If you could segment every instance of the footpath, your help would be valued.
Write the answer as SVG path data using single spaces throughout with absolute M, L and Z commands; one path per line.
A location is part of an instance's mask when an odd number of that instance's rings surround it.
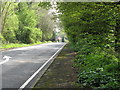
M 61 52 L 56 58 L 50 66 L 36 84 L 33 89 L 34 90 L 34 89 L 47 88 L 77 88 L 77 85 L 76 87 L 75 83 L 77 80 L 75 69 L 73 66 L 74 62 L 73 60 L 74 58 L 74 53 L 69 47 L 69 45 L 66 45 Z

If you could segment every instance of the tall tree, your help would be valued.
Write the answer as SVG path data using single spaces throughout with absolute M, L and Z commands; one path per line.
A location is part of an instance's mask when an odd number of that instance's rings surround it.
M 20 2 L 18 5 L 18 13 L 17 13 L 19 21 L 19 29 L 16 33 L 17 37 L 17 39 L 23 43 L 33 43 L 41 40 L 41 37 L 42 33 L 40 29 L 36 28 L 37 23 L 37 19 L 36 15 L 35 10 L 33 10 L 27 6 L 30 5 L 24 2 Z
M 78 82 L 81 87 L 103 88 L 110 88 L 112 87 L 114 89 L 119 88 L 119 81 L 118 83 L 119 78 L 117 77 L 119 74 L 119 60 L 120 60 L 117 54 L 119 54 L 120 36 L 119 31 L 120 26 L 119 25 L 120 22 L 119 17 L 120 17 L 119 10 L 119 6 L 117 3 L 113 2 L 93 2 L 89 3 L 85 2 L 66 2 L 62 3 L 58 3 L 58 8 L 61 13 L 59 17 L 60 17 L 64 26 L 65 31 L 67 34 L 69 40 L 77 54 L 75 61 L 76 62 L 75 64 L 80 70 L 78 77 Z M 112 79 L 107 79 L 110 78 Z
M 15 10 L 13 10 L 17 7 L 17 3 L 7 2 L 3 2 L 2 5 L 2 9 L 1 13 L 2 11 L 1 19 L 2 17 L 1 28 L 2 31 L 1 32 L 4 37 L 6 40 L 6 41 L 11 43 L 16 42 L 15 35 L 15 30 L 19 29 L 18 28 L 18 21 L 17 17 L 15 13 Z M 13 23 L 11 23 L 12 20 Z

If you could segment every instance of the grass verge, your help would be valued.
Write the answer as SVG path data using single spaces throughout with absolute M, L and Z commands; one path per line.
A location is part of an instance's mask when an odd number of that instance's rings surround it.
M 52 41 L 46 41 L 42 42 L 39 42 L 31 44 L 26 44 L 22 43 L 18 44 L 20 43 L 16 43 L 4 44 L 1 45 L 0 50 L 12 49 L 12 48 L 25 47 L 35 45 L 46 43 L 50 43 Z
M 75 68 L 73 66 L 74 60 L 73 62 L 74 56 L 74 52 L 70 49 L 68 45 L 66 45 L 62 51 L 56 58 L 53 63 L 52 63 L 48 69 L 44 74 L 39 80 L 36 84 L 34 88 L 33 89 L 33 90 L 37 89 L 46 88 L 77 88 L 75 84 L 74 84 L 77 79 L 76 76 L 77 76 L 75 70 Z

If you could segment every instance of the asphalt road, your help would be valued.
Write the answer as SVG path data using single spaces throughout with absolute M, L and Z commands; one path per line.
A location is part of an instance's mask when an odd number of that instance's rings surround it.
M 33 46 L 20 48 L 14 49 L 3 51 L 2 52 L 2 56 L 8 56 L 13 57 L 8 61 L 3 64 L 2 65 L 2 88 L 19 88 L 26 80 L 30 78 L 31 74 L 32 76 L 34 72 L 38 70 L 37 69 L 43 65 L 54 53 L 66 43 L 47 43 L 45 44 L 37 45 Z

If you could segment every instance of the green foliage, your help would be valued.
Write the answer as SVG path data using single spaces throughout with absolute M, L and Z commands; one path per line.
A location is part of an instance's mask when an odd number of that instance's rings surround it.
M 118 63 L 118 58 L 117 58 L 113 55 L 112 54 L 108 54 L 107 49 L 105 51 L 103 50 L 99 47 L 95 47 L 89 48 L 87 45 L 86 47 L 82 47 L 80 51 L 79 51 L 77 56 L 76 57 L 75 62 L 75 66 L 79 67 L 80 68 L 80 72 L 78 76 L 78 83 L 80 83 L 80 86 L 85 87 L 90 87 L 90 86 L 94 88 L 111 88 L 115 89 L 116 88 L 120 88 L 119 86 L 120 82 L 119 84 L 119 77 L 118 79 L 119 74 L 119 70 L 120 70 Z M 109 86 L 112 84 L 114 84 L 113 86 Z M 81 46 L 83 46 L 82 44 Z
M 33 28 L 32 30 L 31 28 L 30 41 L 30 42 L 34 43 L 35 41 L 35 43 L 41 40 L 42 40 L 42 31 L 39 31 L 41 30 L 37 28 Z
M 4 49 L 11 48 L 21 47 L 30 46 L 28 44 L 24 44 L 20 43 L 22 44 L 15 43 L 17 44 L 13 43 L 9 43 L 11 44 L 2 44 L 2 47 L 0 49 Z
M 51 6 L 50 2 L 40 2 L 38 6 L 45 8 L 45 9 L 49 9 Z
M 30 44 L 26 44 L 22 43 L 18 44 L 20 43 L 14 43 L 6 44 L 2 44 L 2 48 L 1 46 L 0 49 L 7 49 L 20 47 L 24 47 L 31 46 L 44 43 L 51 43 L 51 41 L 47 41 L 43 42 L 38 42 Z
M 42 41 L 46 40 L 50 40 L 53 36 L 54 25 L 55 25 L 53 18 L 53 15 L 48 12 L 47 10 L 40 8 L 39 9 L 38 13 L 37 11 L 39 19 L 38 20 L 39 24 L 38 22 L 38 28 L 39 26 L 42 32 Z
M 83 87 L 91 87 L 92 85 L 92 88 L 96 88 L 97 86 L 97 90 L 99 88 L 103 89 L 108 88 L 115 89 L 119 89 L 120 87 L 119 86 L 120 82 L 119 82 L 118 78 L 114 78 L 116 77 L 120 74 L 116 73 L 114 74 L 103 72 L 105 71 L 101 71 L 100 72 L 101 68 L 99 68 L 100 70 L 89 71 L 85 71 L 79 74 L 78 82 L 81 83 L 82 88 Z
M 16 42 L 17 41 L 16 38 L 15 31 L 18 30 L 18 19 L 16 15 L 14 13 L 11 17 L 10 15 L 9 17 L 6 21 L 6 27 L 4 28 L 4 32 L 2 34 L 7 42 L 12 43 Z M 11 24 L 11 22 L 12 22 L 12 23 Z
M 16 32 L 16 33 L 18 40 L 22 42 L 23 43 L 30 44 L 28 43 L 33 43 L 37 42 L 41 40 L 42 32 L 37 28 L 25 27 L 24 26 L 22 31 L 24 31 L 20 33 Z
M 16 36 L 19 41 L 23 43 L 34 43 L 41 40 L 41 36 L 42 34 L 40 30 L 41 29 L 38 29 L 35 27 L 37 24 L 35 12 L 34 10 L 30 10 L 27 4 L 28 3 L 19 3 L 18 5 L 19 9 L 18 13 L 17 13 L 19 21 L 19 30 L 16 31 Z
M 3 40 L 3 43 L 23 43 L 27 44 L 39 42 L 39 41 L 50 40 L 53 34 L 53 20 L 50 20 L 53 18 L 49 14 L 48 16 L 48 11 L 44 9 L 47 12 L 43 12 L 41 7 L 45 6 L 50 8 L 50 3 L 41 3 L 43 5 L 40 5 L 40 3 L 29 2 L 18 2 L 20 3 L 14 2 L 5 2 L 3 3 L 2 4 L 2 10 L 1 8 L 2 14 L 0 18 L 2 18 L 2 24 L 1 22 L 2 29 L 0 38 L 1 37 L 2 37 L 6 40 Z M 44 27 L 41 26 L 43 25 Z
M 60 17 L 64 26 L 65 32 L 66 32 L 71 45 L 74 50 L 77 54 L 75 58 L 75 66 L 79 67 L 78 78 L 78 82 L 81 88 L 82 87 L 90 87 L 99 89 L 106 88 L 111 89 L 109 88 L 116 89 L 120 88 L 119 85 L 119 81 L 120 79 L 118 78 L 120 71 L 120 66 L 118 63 L 120 62 L 120 58 L 118 57 L 120 53 L 119 52 L 120 49 L 118 43 L 120 43 L 119 38 L 118 38 L 120 34 L 119 31 L 120 25 L 117 23 L 119 22 L 118 17 L 120 17 L 120 11 L 119 13 L 120 8 L 119 3 L 101 2 L 93 2 L 89 3 L 81 2 L 66 2 L 62 3 L 58 3 L 58 8 L 61 13 Z
M 7 42 L 6 41 L 2 35 L 1 34 L 0 32 L 0 42 L 1 40 L 0 44 Z
M 18 19 L 16 14 L 15 13 L 14 8 L 15 8 L 17 4 L 15 3 L 8 2 L 4 2 L 3 4 L 2 2 L 2 11 L 1 9 L 2 13 L 1 18 L 2 18 L 1 27 L 1 31 L 2 29 L 1 34 L 4 38 L 5 40 L 6 41 L 2 43 L 7 43 L 5 42 L 9 43 L 13 43 L 17 41 L 15 37 L 16 37 L 15 32 L 14 31 L 18 29 Z

